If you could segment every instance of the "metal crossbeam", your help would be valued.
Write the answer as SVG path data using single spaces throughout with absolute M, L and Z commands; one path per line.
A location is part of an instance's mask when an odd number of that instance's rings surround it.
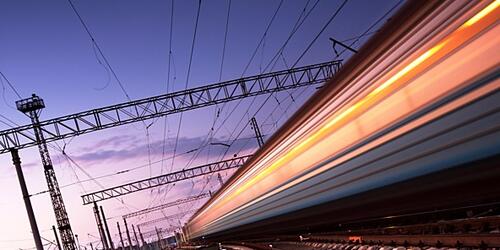
M 144 238 L 156 237 L 157 235 L 157 233 L 162 234 L 167 233 L 171 233 L 175 231 L 179 227 L 170 227 L 165 229 L 163 228 L 158 228 L 158 233 L 155 229 L 148 231 L 147 231 L 142 234 Z
M 173 219 L 180 219 L 189 213 L 195 212 L 196 211 L 194 208 L 193 210 L 189 210 L 184 212 L 179 213 L 166 216 L 158 218 L 138 224 L 136 225 L 142 228 L 149 225 L 155 224 L 162 221 Z
M 156 211 L 158 211 L 166 208 L 175 206 L 187 203 L 201 199 L 205 198 L 210 197 L 210 193 L 204 193 L 197 195 L 184 198 L 171 202 L 152 207 L 126 214 L 122 216 L 125 220 L 126 219 L 138 216 Z
M 341 60 L 323 63 L 242 78 L 171 93 L 147 98 L 78 113 L 48 120 L 39 123 L 40 129 L 46 142 L 49 142 L 90 132 L 162 116 L 199 108 L 253 96 L 322 83 L 332 77 L 339 69 L 341 65 Z M 0 153 L 7 153 L 11 148 L 19 149 L 37 145 L 37 140 L 31 132 L 35 126 L 32 124 L 0 131 Z
M 243 156 L 221 161 L 200 166 L 175 172 L 162 175 L 114 187 L 91 193 L 82 195 L 83 204 L 86 205 L 124 195 L 139 191 L 156 187 L 204 175 L 230 169 L 242 166 L 251 155 Z

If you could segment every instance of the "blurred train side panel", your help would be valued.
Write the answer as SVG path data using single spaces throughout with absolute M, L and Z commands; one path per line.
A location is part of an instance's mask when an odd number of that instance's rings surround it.
M 401 183 L 405 190 L 394 188 L 380 196 L 378 202 L 387 201 L 422 187 L 408 185 L 411 181 L 446 172 L 451 179 L 469 177 L 461 183 L 475 182 L 498 176 L 498 157 L 500 153 L 500 87 L 499 72 L 500 52 L 499 1 L 410 1 L 348 62 L 340 72 L 310 99 L 255 155 L 245 166 L 241 169 L 193 216 L 183 230 L 188 238 L 219 237 L 256 225 L 283 225 L 299 216 L 306 227 L 308 215 L 319 214 L 310 210 L 323 208 L 324 223 L 341 222 L 344 218 L 332 211 L 343 206 L 342 201 Z M 463 201 L 477 202 L 499 198 L 496 187 L 482 186 L 469 197 L 463 196 Z M 490 162 L 482 167 L 477 166 L 478 171 L 491 171 L 491 174 L 456 176 L 459 171 L 469 171 L 486 158 Z M 450 194 L 443 192 L 442 203 L 437 200 L 425 208 L 456 205 L 462 202 L 445 198 Z M 376 217 L 406 211 L 392 203 Z M 428 177 L 429 183 L 419 182 L 439 190 L 449 179 L 440 182 Z M 413 201 L 411 210 L 418 211 L 421 203 L 423 209 L 425 201 Z M 376 215 L 368 212 L 350 216 L 355 219 Z M 322 219 L 310 220 L 311 225 L 321 223 Z M 366 196 L 362 199 L 378 200 L 376 196 Z M 479 193 L 490 193 L 484 197 L 478 197 Z M 480 191 L 491 187 L 491 192 Z

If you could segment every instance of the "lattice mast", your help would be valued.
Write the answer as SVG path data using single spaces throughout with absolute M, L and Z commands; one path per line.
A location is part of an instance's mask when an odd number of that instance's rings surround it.
M 66 250 L 75 250 L 76 246 L 72 230 L 57 180 L 53 166 L 40 124 L 39 117 L 42 110 L 45 106 L 43 99 L 34 94 L 33 93 L 32 97 L 20 100 L 16 102 L 17 109 L 27 115 L 31 120 L 37 144 L 41 158 L 48 187 L 60 235 L 63 247 Z

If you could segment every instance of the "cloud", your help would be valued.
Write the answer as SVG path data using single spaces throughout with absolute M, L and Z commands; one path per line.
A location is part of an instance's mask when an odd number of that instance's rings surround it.
M 165 144 L 165 158 L 167 159 L 173 156 L 174 150 L 175 139 L 171 138 L 169 141 L 158 140 L 151 142 L 148 149 L 147 143 L 142 143 L 144 140 L 131 135 L 125 136 L 115 136 L 97 142 L 92 146 L 83 149 L 69 155 L 78 162 L 86 164 L 93 164 L 113 161 L 114 162 L 145 158 L 149 153 L 152 158 L 161 159 L 163 152 L 164 142 Z M 254 151 L 256 147 L 256 143 L 255 139 L 249 138 L 245 138 L 235 141 L 229 149 L 224 144 L 228 145 L 232 142 L 218 138 L 214 138 L 211 142 L 216 144 L 202 147 L 206 138 L 204 135 L 197 137 L 183 137 L 179 138 L 176 151 L 177 159 L 190 160 L 195 153 L 204 163 L 206 159 L 216 159 L 220 156 L 226 153 L 226 158 L 240 152 Z
M 40 163 L 32 162 L 28 162 L 30 163 L 22 163 L 22 167 L 25 168 L 29 168 L 37 166 L 40 166 L 41 168 L 42 164 L 40 161 Z
M 119 147 L 123 145 L 129 145 L 134 144 L 139 142 L 139 138 L 135 136 L 131 135 L 116 135 L 118 136 L 114 136 L 100 140 L 95 143 L 91 146 L 89 147 L 85 147 L 81 149 L 83 151 L 94 150 L 97 148 L 106 148 L 108 147 L 115 148 Z

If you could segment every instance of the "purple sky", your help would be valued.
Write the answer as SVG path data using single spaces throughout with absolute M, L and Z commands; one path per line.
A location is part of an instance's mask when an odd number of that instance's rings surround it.
M 0 2 L 0 69 L 24 98 L 35 92 L 44 99 L 47 107 L 42 114 L 42 120 L 94 108 L 127 101 L 117 83 L 100 62 L 88 37 L 66 0 L 34 1 L 5 0 Z M 214 119 L 215 107 L 185 112 L 180 133 L 175 165 L 169 160 L 172 155 L 179 115 L 168 116 L 165 161 L 161 163 L 162 158 L 164 119 L 157 119 L 148 130 L 148 136 L 142 122 L 88 134 L 64 142 L 52 143 L 54 147 L 66 145 L 65 151 L 79 166 L 69 162 L 59 151 L 51 149 L 55 169 L 74 233 L 78 234 L 82 245 L 96 240 L 97 232 L 91 207 L 82 205 L 80 195 L 102 189 L 95 183 L 87 180 L 87 173 L 94 177 L 112 174 L 125 169 L 134 169 L 125 173 L 97 179 L 103 186 L 109 187 L 178 169 L 195 166 L 219 159 L 226 148 L 222 146 L 201 147 Z M 170 11 L 171 1 L 116 1 L 74 0 L 74 4 L 86 22 L 132 100 L 165 93 L 169 82 L 169 91 L 184 89 L 198 1 L 175 1 L 173 30 L 171 79 L 167 82 Z M 222 81 L 240 77 L 274 12 L 279 4 L 279 0 L 232 0 L 231 12 Z M 218 82 L 228 0 L 203 0 L 188 88 Z M 340 14 L 325 31 L 298 65 L 304 65 L 327 61 L 335 58 L 328 36 L 341 40 L 357 37 L 395 4 L 397 0 L 353 0 L 348 2 Z M 0 249 L 32 248 L 34 245 L 20 190 L 9 154 L 2 154 L 0 158 L 0 222 Z M 216 179 L 199 178 L 156 190 L 142 192 L 102 202 L 108 217 L 112 233 L 116 234 L 116 222 L 125 213 L 199 193 L 203 186 L 214 191 L 218 186 Z M 307 2 L 306 0 L 289 0 L 284 2 L 245 76 L 258 74 L 285 41 Z M 283 55 L 288 64 L 293 64 L 341 3 L 339 0 L 321 0 L 284 50 Z M 290 91 L 296 102 L 291 101 L 288 93 L 277 93 L 256 116 L 263 134 L 270 135 L 315 91 L 314 87 L 304 90 Z M 225 142 L 234 139 L 230 132 L 238 133 L 266 97 L 257 97 L 254 105 L 250 105 L 252 98 L 242 101 L 239 108 L 222 124 L 238 101 L 225 105 L 215 127 L 220 127 L 213 141 Z M 33 194 L 47 189 L 36 147 L 20 150 L 29 191 Z M 42 237 L 52 240 L 54 234 L 49 230 L 55 222 L 49 196 L 45 193 L 31 197 Z M 0 114 L 18 124 L 27 124 L 29 119 L 11 107 L 18 98 L 2 79 Z M 251 153 L 256 147 L 256 140 L 251 138 L 253 132 L 248 126 L 226 155 Z M 165 215 L 177 213 L 201 205 L 205 200 L 163 211 Z M 160 212 L 130 222 L 134 224 L 160 217 Z M 7 129 L 9 121 L 0 116 L 0 130 Z M 287 68 L 281 58 L 274 70 Z M 308 11 L 317 0 L 311 0 L 307 7 Z M 199 153 L 186 153 L 196 148 Z M 223 174 L 223 179 L 229 176 L 229 172 Z M 189 219 L 187 214 L 181 221 Z M 355 47 L 366 40 L 362 39 Z

